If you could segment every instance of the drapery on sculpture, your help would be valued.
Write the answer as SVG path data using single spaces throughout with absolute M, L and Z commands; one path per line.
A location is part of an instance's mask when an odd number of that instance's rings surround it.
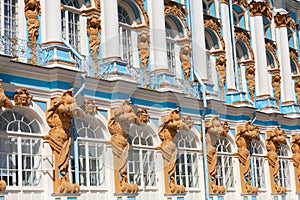
M 217 158 L 217 154 L 215 146 L 218 138 L 221 136 L 226 137 L 229 130 L 229 127 L 226 121 L 225 121 L 223 125 L 221 123 L 218 117 L 214 117 L 209 121 L 205 123 L 206 143 L 207 151 L 208 171 L 209 169 L 210 193 L 213 194 L 221 194 L 225 193 L 225 187 L 223 186 L 217 185 L 216 179 L 216 175 L 217 171 L 216 172 Z
M 277 154 L 279 146 L 282 144 L 287 144 L 286 137 L 285 133 L 277 127 L 275 127 L 274 131 L 270 132 L 267 132 L 266 147 L 266 148 L 268 152 L 267 156 L 269 165 L 270 173 L 270 174 L 272 193 L 276 194 L 277 193 L 286 193 L 286 187 L 280 186 L 279 180 L 278 177 L 279 169 L 279 165 L 278 154 Z
M 246 77 L 248 84 L 248 88 L 250 96 L 251 101 L 254 102 L 254 98 L 255 86 L 255 70 L 254 65 L 249 65 L 246 70 Z
M 149 47 L 150 43 L 150 39 L 149 32 L 145 30 L 146 31 L 141 31 L 138 36 L 138 46 L 140 57 L 141 67 L 143 70 L 147 70 L 147 67 L 150 54 Z
M 27 106 L 27 108 L 30 104 L 33 98 L 30 94 L 27 89 L 23 88 L 19 89 L 18 88 L 15 92 L 14 99 L 15 105 L 22 106 Z
M 251 122 L 246 122 L 245 126 L 239 127 L 237 129 L 236 142 L 238 149 L 237 154 L 240 165 L 240 173 L 242 188 L 242 192 L 245 194 L 257 193 L 259 188 L 255 186 L 251 186 L 250 162 L 250 152 L 249 150 L 251 143 L 252 140 L 259 140 L 260 131 L 258 127 L 251 124 Z
M 182 69 L 184 73 L 184 76 L 185 80 L 188 80 L 190 76 L 191 64 L 190 59 L 192 52 L 191 48 L 189 44 L 185 44 L 181 47 L 180 52 L 180 60 L 182 64 L 181 65 Z
M 169 113 L 169 114 L 163 121 L 163 123 L 159 126 L 159 130 L 158 135 L 162 142 L 160 146 L 156 147 L 156 149 L 161 150 L 163 159 L 164 171 L 164 178 L 166 190 L 166 194 L 183 193 L 185 192 L 185 187 L 181 185 L 177 185 L 176 182 L 175 176 L 176 168 L 176 162 L 177 150 L 176 146 L 173 141 L 176 136 L 177 132 L 182 126 L 183 124 L 179 114 L 179 110 L 174 110 Z
M 112 149 L 113 153 L 115 170 L 115 183 L 116 193 L 138 193 L 138 187 L 136 184 L 132 184 L 128 183 L 127 166 L 127 162 L 129 146 L 127 139 L 129 132 L 130 125 L 134 123 L 138 125 L 140 124 L 139 120 L 129 102 L 125 101 L 123 104 L 113 110 L 112 116 L 108 122 L 108 128 L 111 135 L 111 139 L 110 141 L 112 145 Z M 121 175 L 121 180 L 120 178 Z
M 80 189 L 79 185 L 77 184 L 70 183 L 68 167 L 69 161 L 69 151 L 71 143 L 71 138 L 69 132 L 70 127 L 73 116 L 74 107 L 73 103 L 72 90 L 68 90 L 61 95 L 61 97 L 56 97 L 51 99 L 50 104 L 46 112 L 47 123 L 51 128 L 48 135 L 44 136 L 43 138 L 45 142 L 49 143 L 52 150 L 53 158 L 54 156 L 55 169 L 53 173 L 53 179 L 54 192 L 55 194 L 64 193 L 78 193 Z
M 226 76 L 226 60 L 225 55 L 221 54 L 216 60 L 216 67 L 218 74 L 219 85 L 221 93 L 221 97 L 223 101 L 225 98 L 225 92 Z
M 28 40 L 32 43 L 30 44 L 31 52 L 31 63 L 34 64 L 38 64 L 37 61 L 36 50 L 37 52 L 37 44 L 36 46 L 37 39 L 39 35 L 39 29 L 40 23 L 38 17 L 39 14 L 41 14 L 41 8 L 39 0 L 25 0 L 25 10 L 24 8 L 25 15 L 27 19 L 28 35 Z
M 280 104 L 281 92 L 281 77 L 279 73 L 275 73 L 272 78 L 272 82 L 273 90 L 275 96 L 276 102 L 276 106 L 277 104 L 278 108 L 280 108 Z
M 292 136 L 291 148 L 293 153 L 292 160 L 294 166 L 295 180 L 296 186 L 296 190 L 299 194 L 300 190 L 300 157 L 300 136 L 299 134 L 297 135 Z
M 95 66 L 94 72 L 94 76 L 97 76 L 98 74 L 98 57 L 100 49 L 100 39 L 99 34 L 101 31 L 101 25 L 100 20 L 98 15 L 94 14 L 93 14 L 89 16 L 87 23 L 87 32 L 89 36 L 90 49 L 90 53 L 92 58 L 93 63 Z

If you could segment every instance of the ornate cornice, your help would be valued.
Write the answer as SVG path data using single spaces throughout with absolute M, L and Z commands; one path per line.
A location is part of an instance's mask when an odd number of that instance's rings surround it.
M 296 29 L 296 25 L 293 21 L 291 16 L 289 15 L 291 14 L 283 14 L 277 13 L 274 17 L 275 25 L 276 23 L 276 28 L 287 27 L 288 27 L 294 30 Z
M 263 16 L 270 20 L 272 19 L 272 11 L 270 5 L 270 3 L 266 0 L 263 2 L 261 2 L 251 1 L 248 6 L 250 11 L 250 16 L 254 17 L 255 16 Z
M 187 11 L 184 9 L 174 4 L 175 5 L 165 5 L 165 9 L 164 12 L 165 16 L 169 15 L 173 15 L 179 17 L 184 26 L 185 30 L 186 29 L 188 36 L 190 36 L 190 31 L 188 26 L 186 22 L 186 17 Z
M 222 24 L 218 19 L 210 17 L 211 16 L 204 15 L 204 27 L 212 30 L 216 33 L 219 38 L 220 42 L 222 46 L 222 49 L 225 50 L 225 43 L 222 36 L 221 31 Z
M 232 3 L 243 6 L 246 8 L 248 7 L 247 0 L 233 0 Z
M 265 40 L 265 46 L 266 50 L 270 52 L 273 56 L 273 59 L 274 57 L 276 64 L 276 66 L 279 70 L 280 66 L 279 61 L 276 55 L 277 47 L 276 43 L 270 40 L 266 39 Z
M 248 58 L 254 60 L 254 53 L 250 43 L 250 39 L 251 37 L 248 31 L 242 29 L 237 27 L 235 27 L 235 41 L 240 40 L 246 45 L 248 50 L 249 50 L 251 58 Z
M 145 21 L 146 26 L 149 27 L 149 17 L 146 10 L 144 6 L 144 1 L 142 0 L 136 0 L 136 2 L 141 10 Z

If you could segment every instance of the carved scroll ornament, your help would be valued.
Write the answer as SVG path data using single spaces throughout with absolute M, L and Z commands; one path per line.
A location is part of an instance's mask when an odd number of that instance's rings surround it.
M 185 29 L 187 33 L 187 36 L 190 37 L 190 31 L 188 26 L 186 22 L 186 10 L 182 8 L 177 7 L 176 5 L 170 6 L 172 5 L 165 5 L 165 9 L 164 12 L 166 17 L 167 15 L 171 14 L 175 16 L 178 16 L 183 24 Z
M 177 185 L 175 176 L 176 168 L 176 164 L 177 148 L 173 141 L 178 131 L 182 126 L 182 121 L 180 117 L 179 112 L 178 110 L 174 110 L 169 113 L 169 115 L 162 121 L 164 122 L 160 125 L 158 135 L 162 142 L 160 146 L 156 147 L 156 149 L 161 150 L 163 159 L 164 171 L 164 178 L 165 182 L 166 194 L 170 194 L 183 193 L 185 192 L 185 187 L 181 185 Z
M 279 73 L 275 73 L 272 77 L 272 83 L 274 95 L 276 100 L 276 103 L 279 109 L 280 106 L 281 90 L 281 77 Z
M 288 27 L 294 30 L 296 30 L 296 24 L 294 23 L 290 14 L 282 14 L 278 13 L 274 16 L 274 20 L 277 28 L 286 27 Z
M 209 121 L 205 123 L 206 135 L 207 156 L 208 166 L 210 185 L 210 193 L 213 194 L 221 194 L 225 193 L 225 187 L 222 185 L 217 185 L 216 179 L 216 175 L 217 171 L 216 172 L 217 158 L 217 153 L 215 145 L 217 140 L 220 136 L 227 137 L 227 134 L 229 130 L 229 127 L 226 121 L 223 125 L 222 125 L 218 117 L 214 117 Z
M 297 135 L 292 136 L 291 148 L 293 153 L 292 160 L 294 167 L 295 178 L 296 188 L 297 193 L 299 193 L 300 191 L 300 158 L 300 136 L 299 134 Z
M 149 27 L 149 18 L 146 10 L 144 4 L 144 0 L 136 0 L 137 4 L 138 4 L 140 9 L 141 9 L 145 22 L 146 26 Z
M 261 2 L 252 0 L 249 4 L 248 6 L 250 11 L 250 16 L 254 17 L 255 16 L 263 16 L 270 20 L 272 19 L 272 11 L 271 6 L 269 2 L 269 0 L 264 0 L 264 2 Z
M 272 193 L 286 193 L 286 188 L 282 186 L 280 186 L 279 179 L 278 180 L 279 167 L 278 154 L 277 154 L 279 146 L 282 144 L 287 144 L 286 138 L 286 134 L 281 130 L 277 127 L 271 132 L 267 132 L 266 147 L 266 148 L 268 152 L 267 156 L 270 170 L 270 179 L 272 191 Z
M 72 90 L 68 90 L 59 97 L 51 98 L 50 105 L 47 110 L 46 113 L 47 122 L 50 128 L 49 134 L 43 137 L 44 141 L 50 144 L 50 145 L 54 159 L 55 168 L 53 174 L 53 182 L 54 190 L 53 188 L 55 194 L 64 193 L 79 193 L 80 188 L 78 184 L 74 184 L 70 182 L 69 173 L 69 154 L 71 142 L 71 139 L 69 131 L 71 123 L 73 116 L 74 107 L 72 94 Z
M 236 40 L 241 40 L 246 46 L 249 51 L 251 57 L 248 59 L 254 60 L 254 54 L 250 41 L 251 37 L 249 33 L 239 28 L 235 28 L 235 40 L 238 41 Z
M 207 16 L 204 20 L 204 27 L 210 29 L 215 32 L 218 37 L 218 38 L 220 41 L 222 50 L 225 50 L 225 43 L 224 41 L 221 33 L 222 23 L 212 18 L 208 17 Z
M 246 72 L 246 76 L 248 87 L 249 92 L 251 101 L 254 102 L 255 85 L 255 69 L 254 65 L 250 65 L 248 66 L 247 67 Z
M 143 70 L 147 70 L 148 60 L 149 62 L 150 50 L 149 52 L 150 41 L 149 32 L 147 31 L 141 31 L 138 36 L 138 47 L 139 49 L 141 66 Z
M 190 76 L 191 66 L 190 58 L 191 56 L 192 51 L 190 46 L 189 44 L 185 44 L 181 47 L 180 52 L 180 56 L 181 66 L 184 73 L 184 76 L 185 80 L 188 80 Z
M 258 187 L 254 186 L 251 185 L 250 164 L 250 150 L 249 152 L 250 145 L 252 140 L 259 140 L 260 131 L 257 126 L 252 125 L 249 121 L 242 127 L 238 127 L 237 129 L 236 142 L 238 149 L 237 154 L 240 166 L 240 173 L 242 188 L 242 193 L 246 194 L 257 193 L 258 191 Z
M 248 7 L 247 0 L 233 0 L 232 3 L 239 5 L 245 6 L 243 7 L 246 8 Z
M 218 74 L 219 85 L 221 93 L 221 97 L 223 101 L 225 98 L 225 92 L 226 76 L 226 59 L 224 54 L 221 54 L 216 60 L 216 67 Z
M 113 114 L 108 123 L 108 128 L 111 135 L 111 139 L 110 141 L 112 145 L 112 149 L 114 158 L 115 174 L 115 183 L 116 193 L 138 193 L 138 187 L 136 184 L 132 184 L 128 182 L 127 167 L 127 160 L 128 156 L 129 144 L 127 141 L 127 137 L 129 133 L 130 124 L 134 123 L 138 125 L 140 124 L 139 120 L 129 102 L 125 101 L 123 104 L 113 110 Z

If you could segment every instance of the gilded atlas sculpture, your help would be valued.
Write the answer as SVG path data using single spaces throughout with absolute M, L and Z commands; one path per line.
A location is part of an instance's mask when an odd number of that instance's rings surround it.
M 249 65 L 248 67 L 247 65 L 246 73 L 246 77 L 248 85 L 248 88 L 250 96 L 251 101 L 254 102 L 255 98 L 254 100 L 255 88 L 255 70 L 254 65 Z
M 190 46 L 189 44 L 185 44 L 181 47 L 180 52 L 180 60 L 182 64 L 181 65 L 182 69 L 184 73 L 184 76 L 185 80 L 189 80 L 191 68 L 191 64 L 190 59 L 192 51 Z
M 280 186 L 278 175 L 279 171 L 279 164 L 278 155 L 277 153 L 280 145 L 283 144 L 287 144 L 286 137 L 285 133 L 277 127 L 275 127 L 274 131 L 268 131 L 266 135 L 267 135 L 266 144 L 266 148 L 268 152 L 267 155 L 269 165 L 270 173 L 270 178 L 272 193 L 275 194 L 279 193 L 280 194 L 282 193 L 286 193 L 286 187 Z
M 127 140 L 127 137 L 129 133 L 130 125 L 134 123 L 140 125 L 139 119 L 135 113 L 129 102 L 130 101 L 125 101 L 122 105 L 112 110 L 112 116 L 108 122 L 108 129 L 111 135 L 111 139 L 110 142 L 112 146 L 114 165 L 114 169 L 115 187 L 116 193 L 137 193 L 139 189 L 137 185 L 128 183 L 127 166 L 127 160 L 128 156 L 129 144 Z
M 220 136 L 225 137 L 227 137 L 227 134 L 229 130 L 229 127 L 226 121 L 225 121 L 223 125 L 221 123 L 218 117 L 214 117 L 209 121 L 205 123 L 206 135 L 207 156 L 208 167 L 209 173 L 209 180 L 210 184 L 209 191 L 210 189 L 210 194 L 224 194 L 225 192 L 225 188 L 226 187 L 217 185 L 216 178 L 217 169 L 216 171 L 217 160 L 217 153 L 215 145 L 216 145 L 217 140 Z
M 298 193 L 300 192 L 300 135 L 298 134 L 293 136 L 292 137 L 291 148 L 293 153 L 292 157 L 292 161 L 294 166 L 295 179 L 296 187 L 297 194 Z
M 138 36 L 138 46 L 140 57 L 141 67 L 145 72 L 147 69 L 147 67 L 150 54 L 149 47 L 150 43 L 150 39 L 149 32 L 145 30 L 143 31 L 141 31 Z
M 226 60 L 225 55 L 221 54 L 216 60 L 216 67 L 218 74 L 219 85 L 220 89 L 221 95 L 222 100 L 225 100 L 225 92 L 226 76 Z
M 27 19 L 28 35 L 28 39 L 30 42 L 31 53 L 31 57 L 30 62 L 33 64 L 38 64 L 37 59 L 36 53 L 37 49 L 37 44 L 36 44 L 38 36 L 39 36 L 39 29 L 40 23 L 38 17 L 41 13 L 41 8 L 39 0 L 24 0 L 25 2 L 25 10 L 24 8 L 26 19 Z
M 279 73 L 275 73 L 272 77 L 272 83 L 274 95 L 276 100 L 276 104 L 278 107 L 279 108 L 280 108 L 280 104 L 281 92 L 281 77 Z
M 300 107 L 300 79 L 299 79 L 297 80 L 296 80 L 295 85 L 295 89 L 298 105 L 299 109 Z
M 1 83 L 2 81 L 1 79 L 0 82 L 0 109 L 5 108 L 11 109 L 13 108 L 13 104 L 12 103 L 6 95 L 5 96 L 4 90 Z M 4 192 L 6 189 L 7 184 L 6 183 L 4 180 L 0 180 L 0 192 Z
M 258 191 L 258 187 L 254 186 L 251 186 L 250 164 L 250 152 L 249 150 L 251 143 L 252 140 L 259 140 L 260 131 L 258 127 L 251 124 L 250 120 L 243 126 L 237 127 L 236 143 L 238 148 L 238 150 L 236 154 L 238 157 L 240 168 L 240 172 L 242 191 L 243 194 L 256 194 Z
M 55 97 L 50 99 L 50 105 L 46 112 L 46 116 L 47 122 L 50 128 L 49 134 L 43 137 L 44 141 L 50 145 L 52 152 L 54 158 L 55 168 L 53 172 L 53 186 L 54 194 L 71 193 L 79 193 L 80 188 L 78 184 L 74 184 L 70 182 L 68 167 L 69 169 L 69 152 L 71 143 L 71 139 L 69 131 L 74 111 L 74 106 L 72 94 L 72 89 L 65 92 L 59 97 Z
M 91 15 L 90 15 L 87 21 L 87 32 L 89 36 L 90 52 L 93 63 L 95 65 L 94 72 L 94 73 L 95 78 L 98 74 L 98 57 L 100 49 L 100 39 L 99 34 L 101 31 L 101 25 L 99 17 L 99 15 L 93 14 Z
M 18 88 L 15 92 L 14 99 L 15 105 L 20 106 L 24 106 L 28 107 L 30 105 L 33 98 L 30 94 L 27 89 L 23 88 L 19 89 Z
M 176 168 L 176 162 L 177 150 L 176 146 L 173 141 L 177 134 L 178 130 L 182 128 L 183 123 L 180 117 L 178 109 L 171 111 L 168 116 L 164 119 L 163 118 L 163 123 L 159 126 L 159 130 L 158 135 L 162 142 L 160 146 L 156 147 L 157 150 L 161 150 L 163 159 L 164 173 L 164 177 L 166 194 L 170 194 L 183 193 L 185 192 L 185 187 L 181 185 L 177 185 L 176 182 L 175 176 Z

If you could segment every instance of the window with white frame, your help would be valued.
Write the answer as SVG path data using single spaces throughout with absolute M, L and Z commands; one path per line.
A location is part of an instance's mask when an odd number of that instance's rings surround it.
M 118 6 L 118 11 L 119 31 L 119 38 L 121 51 L 122 59 L 128 62 L 128 63 L 131 67 L 133 64 L 133 54 L 132 37 L 133 33 L 132 28 L 133 21 L 129 14 L 122 6 Z
M 0 129 L 1 133 L 0 140 L 0 180 L 5 180 L 8 186 L 32 186 L 39 187 L 41 186 L 42 168 L 42 144 L 43 142 L 41 134 L 39 122 L 37 120 L 28 109 L 21 109 L 17 110 L 5 110 L 0 116 Z
M 165 25 L 166 33 L 166 38 L 167 44 L 166 42 L 167 51 L 168 67 L 170 72 L 172 73 L 176 73 L 176 52 L 175 48 L 176 42 L 176 38 L 179 34 L 179 32 L 173 27 L 172 22 L 173 24 L 172 20 L 168 20 L 168 18 L 167 17 Z
M 251 178 L 253 179 L 254 185 L 255 186 L 259 188 L 265 188 L 264 163 L 265 157 L 263 149 L 264 149 L 263 145 L 261 141 L 257 141 L 253 140 L 254 141 L 251 141 L 250 151 L 251 155 Z
M 6 37 L 16 38 L 18 35 L 17 28 L 18 24 L 17 22 L 18 0 L 2 0 L 1 3 L 0 7 L 1 11 L 1 35 L 8 36 Z
M 77 0 L 61 0 L 61 4 L 63 5 L 63 9 L 61 11 L 61 18 L 62 36 L 73 48 L 79 52 L 80 52 L 80 16 L 81 10 L 80 12 L 79 4 Z
M 183 130 L 178 133 L 177 132 L 176 140 L 176 144 L 178 149 L 178 153 L 176 163 L 176 171 L 175 175 L 177 184 L 183 185 L 187 188 L 198 188 L 199 186 L 199 155 L 197 146 L 197 142 L 198 140 L 196 136 L 193 132 L 189 131 L 183 131 Z
M 278 160 L 279 164 L 278 173 L 278 177 L 279 185 L 285 187 L 290 188 L 290 178 L 289 165 L 290 161 L 289 154 L 288 146 L 286 145 L 280 144 L 277 154 L 278 154 Z
M 225 186 L 227 190 L 230 189 L 234 189 L 234 183 L 233 164 L 233 155 L 231 145 L 228 139 L 224 137 L 219 137 L 217 140 L 216 145 L 217 157 L 217 161 L 216 170 L 217 168 L 216 177 L 216 184 L 220 186 Z
M 147 128 L 148 127 L 136 127 L 134 124 L 131 129 L 130 134 L 128 137 L 129 142 L 131 145 L 128 158 L 128 180 L 130 183 L 134 183 L 140 186 L 147 188 L 156 187 L 155 160 L 156 155 L 155 153 L 154 140 L 153 136 Z
M 94 117 L 90 116 L 83 118 L 76 118 L 75 121 L 76 132 L 78 137 L 78 144 L 79 176 L 80 186 L 95 187 L 93 186 L 101 187 L 105 187 L 105 159 L 104 155 L 105 151 L 105 144 L 103 130 L 100 125 L 98 120 Z M 74 166 L 74 145 L 71 148 L 71 166 L 72 178 L 73 180 L 75 175 Z

